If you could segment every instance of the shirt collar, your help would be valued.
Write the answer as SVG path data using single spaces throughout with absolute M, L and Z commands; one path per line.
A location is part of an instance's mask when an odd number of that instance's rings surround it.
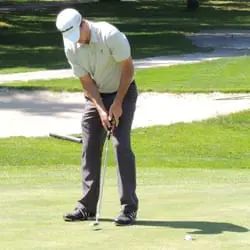
M 96 29 L 93 22 L 89 21 L 86 21 L 89 25 L 90 30 L 91 34 L 90 43 L 98 43 L 98 39 L 96 31 Z

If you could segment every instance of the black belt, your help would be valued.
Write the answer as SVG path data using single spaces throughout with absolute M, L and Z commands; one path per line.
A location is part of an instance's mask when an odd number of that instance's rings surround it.
M 116 95 L 117 91 L 116 92 L 106 93 L 100 93 L 100 95 L 102 98 L 109 97 L 115 95 Z
M 115 95 L 116 95 L 117 91 L 109 93 L 100 93 L 100 95 L 102 98 L 109 97 Z M 133 80 L 130 85 L 131 87 L 131 85 L 135 85 L 135 81 Z M 89 100 L 91 99 L 89 97 L 85 95 L 85 97 L 88 101 Z

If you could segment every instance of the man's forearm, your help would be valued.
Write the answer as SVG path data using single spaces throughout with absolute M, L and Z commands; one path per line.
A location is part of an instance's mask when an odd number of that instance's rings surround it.
M 122 71 L 121 75 L 120 84 L 114 101 L 117 102 L 122 103 L 125 96 L 133 78 L 134 72 L 134 68 L 132 62 L 132 60 L 129 60 L 122 63 Z
M 82 84 L 82 86 L 87 95 L 96 106 L 98 112 L 106 110 L 103 103 L 99 92 L 96 86 L 94 81 L 91 79 L 86 80 L 82 79 L 80 79 Z
M 103 126 L 106 130 L 109 130 L 111 127 L 111 122 L 110 124 L 108 113 L 104 105 L 100 94 L 93 79 L 92 80 L 89 76 L 85 76 L 85 77 L 80 78 L 83 88 L 88 97 L 93 102 L 96 107 L 97 111 L 99 114 L 100 120 Z

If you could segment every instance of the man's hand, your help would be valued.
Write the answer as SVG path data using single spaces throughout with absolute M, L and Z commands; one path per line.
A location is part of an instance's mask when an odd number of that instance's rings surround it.
M 105 110 L 101 109 L 97 109 L 99 114 L 102 125 L 105 129 L 107 131 L 111 128 L 112 124 L 111 126 L 111 119 L 109 119 L 109 115 L 108 114 Z
M 109 120 L 115 119 L 114 120 L 115 124 L 113 125 L 117 127 L 119 123 L 119 120 L 122 114 L 122 104 L 118 101 L 114 101 L 110 107 L 109 112 Z

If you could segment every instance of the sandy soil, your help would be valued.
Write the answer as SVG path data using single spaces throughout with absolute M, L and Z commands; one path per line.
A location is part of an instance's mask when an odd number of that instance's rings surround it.
M 65 134 L 80 133 L 80 125 L 82 112 L 85 99 L 81 93 L 55 93 L 35 91 L 36 92 L 0 92 L 1 104 L 1 112 L 0 137 L 21 136 L 46 136 L 51 132 Z M 250 94 L 224 94 L 218 93 L 208 94 L 182 94 L 178 95 L 174 94 L 143 93 L 138 96 L 137 107 L 133 124 L 133 128 L 153 126 L 154 125 L 166 125 L 181 122 L 189 122 L 196 121 L 243 110 L 250 109 Z

